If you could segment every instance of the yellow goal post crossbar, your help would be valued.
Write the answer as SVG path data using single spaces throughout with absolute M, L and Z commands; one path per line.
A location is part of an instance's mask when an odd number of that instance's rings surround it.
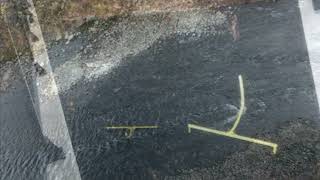
M 108 126 L 104 128 L 109 129 L 127 129 L 129 131 L 129 135 L 126 137 L 130 138 L 133 134 L 136 129 L 155 129 L 159 127 L 157 126 L 149 126 L 145 125 L 143 126 Z

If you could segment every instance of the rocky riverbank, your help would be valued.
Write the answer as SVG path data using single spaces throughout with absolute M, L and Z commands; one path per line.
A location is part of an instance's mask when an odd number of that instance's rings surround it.
M 111 17 L 127 15 L 134 13 L 139 13 L 171 11 L 177 11 L 203 8 L 208 9 L 218 9 L 238 4 L 251 3 L 258 1 L 271 1 L 269 0 L 220 0 L 218 1 L 204 0 L 137 0 L 133 1 L 129 0 L 83 0 L 79 1 L 73 0 L 34 0 L 39 20 L 41 24 L 43 32 L 47 40 L 58 40 L 62 38 L 68 38 L 71 32 L 86 22 L 94 18 L 107 19 Z M 8 25 L 10 28 L 14 38 L 14 44 L 20 53 L 25 53 L 28 49 L 28 45 L 26 35 L 28 34 L 25 20 L 27 12 L 25 10 L 27 9 L 28 5 L 19 0 L 14 0 L 10 1 L 4 0 L 0 2 L 0 22 L 3 26 L 0 27 L 0 61 L 6 61 L 15 59 L 14 49 L 8 33 Z

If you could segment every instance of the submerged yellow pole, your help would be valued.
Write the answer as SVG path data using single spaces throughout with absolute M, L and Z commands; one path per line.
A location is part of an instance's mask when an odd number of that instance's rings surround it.
M 109 129 L 128 129 L 129 131 L 129 135 L 126 137 L 130 138 L 133 134 L 136 129 L 154 129 L 159 127 L 157 126 L 109 126 L 104 128 Z
M 238 125 L 244 112 L 245 106 L 245 96 L 244 89 L 243 80 L 241 75 L 238 76 L 239 81 L 240 95 L 240 108 L 238 112 L 236 120 L 233 126 L 229 131 L 234 133 L 236 128 L 237 128 Z
M 237 117 L 235 122 L 232 127 L 229 131 L 221 131 L 204 127 L 192 124 L 188 124 L 188 132 L 191 133 L 191 129 L 196 129 L 202 131 L 213 133 L 219 135 L 237 139 L 241 140 L 246 141 L 257 144 L 268 146 L 273 148 L 273 153 L 276 154 L 278 146 L 277 144 L 271 142 L 244 136 L 239 135 L 235 133 L 235 131 L 240 121 L 245 109 L 245 100 L 243 80 L 241 75 L 239 75 L 238 80 L 239 78 L 240 96 L 240 108 L 237 114 Z

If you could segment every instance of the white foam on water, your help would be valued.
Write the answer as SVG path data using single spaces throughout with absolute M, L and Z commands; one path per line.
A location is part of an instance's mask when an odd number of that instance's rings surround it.
M 228 21 L 226 15 L 220 12 L 214 12 L 211 10 L 190 10 L 186 11 L 172 12 L 166 15 L 160 13 L 156 13 L 157 17 L 145 15 L 138 15 L 122 20 L 103 33 L 101 33 L 94 44 L 93 48 L 91 44 L 89 46 L 93 52 L 89 52 L 95 55 L 93 58 L 89 58 L 83 55 L 78 55 L 73 59 L 57 67 L 54 73 L 57 81 L 60 92 L 66 91 L 73 85 L 81 80 L 91 81 L 109 73 L 121 64 L 126 57 L 136 55 L 142 51 L 147 49 L 160 39 L 165 38 L 173 34 L 181 35 L 194 36 L 192 40 L 198 39 L 202 35 L 206 34 L 215 35 L 222 32 L 214 28 L 222 25 Z

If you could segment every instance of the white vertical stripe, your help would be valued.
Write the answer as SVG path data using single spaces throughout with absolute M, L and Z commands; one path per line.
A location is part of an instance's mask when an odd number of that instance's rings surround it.
M 320 102 L 320 49 L 320 11 L 318 12 L 314 10 L 312 0 L 299 0 L 299 4 L 302 20 L 304 31 L 305 37 L 307 44 L 310 61 L 312 70 L 313 77 L 316 89 L 317 97 L 319 104 Z
M 40 123 L 43 135 L 45 136 L 53 143 L 57 146 L 62 148 L 65 154 L 65 159 L 57 161 L 51 164 L 47 168 L 47 180 L 81 180 L 79 170 L 74 153 L 70 137 L 66 123 L 55 80 L 51 67 L 46 47 L 34 5 L 32 0 L 27 0 L 30 5 L 29 10 L 33 16 L 33 21 L 28 21 L 30 32 L 37 36 L 39 40 L 34 43 L 29 36 L 29 41 L 33 55 L 34 61 L 41 65 L 46 71 L 45 75 L 36 77 L 36 87 L 39 103 L 38 105 L 39 109 Z

